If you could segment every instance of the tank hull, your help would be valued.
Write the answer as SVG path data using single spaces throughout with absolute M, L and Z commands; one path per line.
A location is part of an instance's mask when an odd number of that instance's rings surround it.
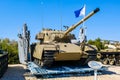
M 95 50 L 88 51 L 84 51 L 86 52 L 81 51 L 80 47 L 81 46 L 70 43 L 64 43 L 48 44 L 41 44 L 39 43 L 33 46 L 35 47 L 31 49 L 33 49 L 33 57 L 35 62 L 41 66 L 50 66 L 55 62 L 59 62 L 59 61 L 63 62 L 66 61 L 64 62 L 69 61 L 79 61 L 79 63 L 85 64 L 89 61 L 91 60 L 95 60 L 96 58 L 97 52 L 93 51 Z M 89 46 L 86 46 L 87 50 L 88 49 L 87 47 Z
M 75 60 L 80 60 L 81 56 L 81 54 L 79 53 L 57 53 L 59 54 L 55 54 L 55 61 L 62 61 Z

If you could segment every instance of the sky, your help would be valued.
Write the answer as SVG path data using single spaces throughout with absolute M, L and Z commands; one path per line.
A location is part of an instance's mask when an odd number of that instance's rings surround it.
M 75 16 L 74 11 L 80 9 L 85 3 L 86 7 L 86 15 L 96 8 L 100 8 L 100 11 L 96 14 L 94 15 L 86 21 L 85 20 L 85 25 L 87 28 L 86 33 L 88 41 L 90 39 L 92 39 L 93 40 L 99 37 L 100 38 L 106 40 L 113 40 L 120 41 L 120 0 L 0 0 L 0 38 L 8 38 L 12 40 L 18 40 L 17 34 L 21 32 L 22 32 L 22 30 L 24 23 L 26 23 L 31 34 L 31 42 L 34 42 L 35 40 L 35 35 L 43 29 L 41 28 L 50 28 L 60 30 L 62 29 L 65 30 L 63 26 L 66 25 L 66 26 L 70 26 L 81 20 L 83 17 L 81 16 L 77 18 Z M 79 35 L 79 30 L 82 25 L 81 25 L 76 28 L 76 29 L 72 31 L 76 36 L 77 38 Z

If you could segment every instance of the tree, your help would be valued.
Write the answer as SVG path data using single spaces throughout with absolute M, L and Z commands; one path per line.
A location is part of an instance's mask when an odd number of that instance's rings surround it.
M 88 42 L 89 44 L 94 45 L 95 45 L 95 41 L 94 41 L 90 39 Z
M 100 38 L 98 38 L 94 40 L 90 40 L 89 39 L 88 44 L 95 45 L 97 48 L 99 52 L 100 50 L 105 48 L 105 47 Z
M 0 39 L 1 40 L 0 43 L 0 49 L 4 50 L 4 51 L 8 52 L 8 63 L 10 64 L 14 64 L 19 63 L 18 54 L 18 46 L 17 41 L 13 40 L 12 41 L 7 38 L 3 39 Z

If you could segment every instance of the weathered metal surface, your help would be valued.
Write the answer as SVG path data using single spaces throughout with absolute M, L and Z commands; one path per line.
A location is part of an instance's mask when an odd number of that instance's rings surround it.
M 24 23 L 23 32 L 21 35 L 19 32 L 18 37 L 18 45 L 19 59 L 20 63 L 24 64 L 28 63 L 26 62 L 30 60 L 29 47 L 30 36 L 30 32 L 27 28 L 27 25 L 25 24 Z
M 25 80 L 94 80 L 94 78 L 93 74 L 89 75 L 90 74 L 84 74 L 75 76 L 74 75 L 72 76 L 64 77 L 60 76 L 62 77 L 50 78 L 43 79 L 33 76 L 34 75 L 25 76 Z M 101 73 L 103 74 L 100 74 L 97 76 L 98 80 L 119 80 L 120 78 L 120 66 L 109 66 L 108 70 L 107 71 L 105 70 L 104 69 Z
M 60 67 L 56 66 L 58 67 L 48 68 L 44 68 L 46 67 L 42 68 L 34 63 L 33 62 L 29 62 L 28 64 L 28 68 L 33 75 L 37 75 L 38 77 L 38 75 L 44 77 L 42 78 L 46 78 L 55 77 L 56 74 L 57 76 L 62 74 L 62 76 L 68 76 L 69 73 L 69 75 L 72 74 L 82 74 L 89 73 L 95 71 L 91 68 L 87 67 L 73 66 L 58 66 Z M 103 67 L 105 68 L 98 69 L 98 71 L 108 70 L 106 69 L 108 68 Z

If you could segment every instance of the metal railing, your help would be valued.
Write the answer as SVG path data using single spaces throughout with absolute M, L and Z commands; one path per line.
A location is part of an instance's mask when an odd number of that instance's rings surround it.
M 8 54 L 6 53 L 2 54 L 0 54 L 0 78 L 1 78 L 7 69 L 8 67 Z

